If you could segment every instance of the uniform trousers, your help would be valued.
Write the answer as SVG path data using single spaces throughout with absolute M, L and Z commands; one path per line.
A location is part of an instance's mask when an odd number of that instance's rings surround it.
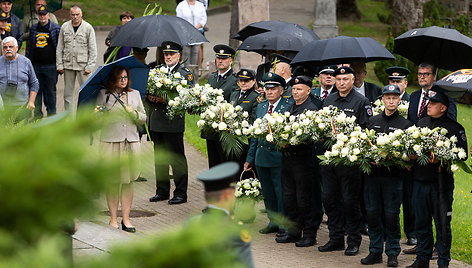
M 445 246 L 443 242 L 444 238 L 442 232 L 441 223 L 439 215 L 439 191 L 437 182 L 423 181 L 415 180 L 413 186 L 413 203 L 415 214 L 415 228 L 418 240 L 416 253 L 418 259 L 429 262 L 432 256 L 434 241 L 432 226 L 432 220 L 433 218 L 436 230 L 436 247 L 439 259 L 438 260 L 438 266 L 448 266 L 450 259 L 450 252 L 452 236 L 450 222 L 452 216 L 448 216 L 446 231 L 446 241 L 449 241 Z M 452 182 L 444 191 L 447 198 L 447 203 L 448 211 L 452 211 L 453 195 L 453 191 L 454 187 Z
M 184 150 L 183 133 L 176 133 L 158 132 L 150 131 L 151 137 L 154 144 L 155 158 L 156 188 L 156 194 L 165 197 L 169 197 L 170 191 L 169 168 L 169 164 L 172 168 L 175 186 L 174 197 L 180 197 L 185 198 L 187 197 L 188 177 L 188 170 L 187 161 Z
M 347 240 L 348 246 L 360 246 L 362 238 L 360 233 L 361 225 L 360 198 L 361 176 L 359 168 L 355 166 L 349 166 L 340 165 L 336 166 L 322 166 L 323 203 L 325 211 L 328 217 L 329 240 L 338 243 L 344 243 L 344 227 L 348 235 Z
M 403 214 L 403 229 L 405 234 L 407 238 L 416 238 L 415 227 L 414 229 L 415 222 L 415 218 L 414 209 L 412 203 L 413 181 L 413 176 L 411 171 L 404 171 L 403 180 L 402 194 Z
M 207 139 L 206 140 L 208 157 L 208 161 L 209 165 L 210 168 L 226 161 L 226 157 L 223 151 L 223 149 L 219 140 Z
M 270 221 L 268 224 L 278 226 L 277 217 L 284 214 L 284 207 L 281 176 L 281 167 L 262 167 L 256 165 L 257 174 L 262 187 L 262 193 L 264 197 L 264 202 L 268 217 Z
M 64 71 L 64 109 L 73 113 L 77 110 L 79 88 L 84 83 L 85 83 L 90 76 L 90 74 L 84 75 L 82 70 L 78 71 L 74 70 L 66 69 Z M 79 86 L 75 88 L 75 81 L 78 80 Z
M 402 181 L 401 177 L 390 177 L 366 176 L 364 182 L 364 199 L 366 207 L 367 219 L 369 229 L 368 231 L 370 240 L 369 251 L 375 254 L 382 254 L 384 243 L 384 235 L 386 236 L 385 245 L 385 254 L 398 256 L 401 250 L 399 243 L 401 236 L 399 217 L 402 193 Z

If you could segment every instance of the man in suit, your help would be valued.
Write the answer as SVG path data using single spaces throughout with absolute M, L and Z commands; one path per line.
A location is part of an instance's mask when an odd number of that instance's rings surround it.
M 235 54 L 235 50 L 226 45 L 220 44 L 214 46 L 213 50 L 215 51 L 215 63 L 217 70 L 210 75 L 208 82 L 213 88 L 218 88 L 223 89 L 223 95 L 225 100 L 229 102 L 231 94 L 238 89 L 237 79 L 231 67 L 233 62 L 233 58 Z M 212 167 L 223 162 L 226 158 L 220 143 L 218 134 L 211 134 L 201 133 L 201 138 L 206 139 L 209 167 Z
M 187 162 L 184 151 L 183 134 L 185 127 L 185 114 L 182 114 L 170 120 L 166 114 L 167 110 L 167 102 L 162 98 L 148 95 L 146 101 L 150 122 L 149 127 L 151 139 L 154 143 L 155 159 L 156 187 L 156 194 L 148 200 L 151 202 L 155 202 L 169 199 L 170 191 L 169 165 L 172 166 L 175 188 L 173 198 L 168 201 L 169 205 L 179 204 L 187 202 L 188 170 Z M 194 85 L 194 78 L 189 69 L 181 65 L 180 61 L 182 54 L 182 45 L 171 41 L 165 41 L 161 45 L 164 56 L 165 66 L 170 69 L 171 73 L 179 72 L 183 78 L 187 80 L 189 85 Z M 162 156 L 163 152 L 171 154 L 171 155 Z
M 274 219 L 277 214 L 284 215 L 281 179 L 282 153 L 276 145 L 261 138 L 262 139 L 251 139 L 249 151 L 244 166 L 245 170 L 251 169 L 255 166 L 262 188 L 262 193 L 264 197 L 264 202 L 270 222 L 269 225 L 258 231 L 263 234 L 278 232 L 280 234 L 284 231 Z M 263 118 L 266 114 L 270 114 L 274 112 L 280 113 L 284 113 L 290 105 L 289 101 L 282 97 L 284 91 L 285 79 L 273 72 L 270 78 L 267 73 L 263 77 L 264 88 L 266 100 L 257 105 L 256 118 Z
M 353 88 L 362 95 L 369 99 L 371 103 L 375 102 L 382 94 L 382 90 L 379 86 L 372 83 L 365 82 L 364 80 L 367 74 L 365 62 L 354 62 L 350 64 L 350 68 L 354 69 L 355 74 L 355 80 Z
M 410 98 L 410 102 L 407 119 L 415 124 L 422 118 L 427 117 L 427 110 L 426 108 L 428 104 L 429 91 L 431 90 L 433 85 L 436 80 L 438 70 L 436 66 L 430 63 L 424 62 L 419 65 L 418 70 L 418 83 L 422 89 L 416 91 L 411 94 Z M 453 99 L 449 99 L 450 103 L 447 113 L 449 118 L 456 120 L 457 116 L 457 109 L 455 101 Z
M 335 80 L 333 74 L 336 68 L 338 67 L 335 65 L 332 65 L 328 66 L 324 66 L 319 73 L 318 79 L 321 85 L 321 86 L 317 88 L 313 88 L 310 93 L 315 96 L 321 97 L 323 100 L 327 98 L 327 96 L 336 91 L 335 84 Z
M 400 88 L 401 96 L 401 101 L 408 101 L 410 100 L 410 96 L 406 91 L 406 89 L 408 84 L 407 75 L 411 72 L 407 69 L 402 67 L 397 66 L 393 66 L 386 69 L 385 71 L 389 76 L 389 85 L 396 85 Z

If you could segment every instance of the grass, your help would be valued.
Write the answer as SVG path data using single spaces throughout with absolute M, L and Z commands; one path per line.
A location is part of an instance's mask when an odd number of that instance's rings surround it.
M 200 137 L 200 130 L 197 126 L 197 121 L 201 119 L 199 115 L 194 115 L 186 114 L 185 119 L 185 129 L 184 136 L 186 141 L 191 144 L 199 151 L 206 156 L 207 156 L 207 154 L 206 141 Z

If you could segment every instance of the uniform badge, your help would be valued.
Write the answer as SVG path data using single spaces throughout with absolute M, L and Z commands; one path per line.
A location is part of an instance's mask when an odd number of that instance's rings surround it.
M 256 99 L 258 103 L 262 102 L 263 101 L 263 97 L 262 96 L 258 96 Z
M 370 105 L 366 105 L 365 108 L 367 112 L 368 115 L 371 116 L 373 115 L 372 109 Z
M 272 73 L 269 73 L 268 76 L 269 78 L 272 77 Z
M 340 72 L 342 74 L 343 74 L 347 71 L 345 69 L 341 69 Z
M 40 8 L 41 11 L 45 9 L 45 7 L 43 6 L 41 7 Z
M 396 88 L 392 85 L 391 85 L 387 88 L 391 91 L 392 91 Z
M 251 236 L 249 232 L 247 231 L 249 230 L 244 229 L 242 230 L 241 230 L 240 234 L 240 238 L 243 242 L 248 243 L 251 241 Z
M 193 81 L 193 74 L 191 73 L 189 75 L 188 73 L 187 79 L 188 77 L 188 81 Z
M 436 92 L 431 90 L 430 90 L 428 94 L 430 98 L 436 95 Z
M 295 79 L 295 83 L 299 83 L 299 79 L 297 79 L 299 78 Z
M 243 73 L 243 75 L 247 75 L 247 71 L 243 71 L 242 75 Z
M 224 54 L 224 50 L 222 48 L 220 51 L 220 54 Z
M 168 45 L 166 47 L 167 49 L 171 49 L 169 48 L 172 46 Z
M 399 76 L 401 75 L 397 72 L 395 72 L 391 74 L 393 75 L 391 76 Z

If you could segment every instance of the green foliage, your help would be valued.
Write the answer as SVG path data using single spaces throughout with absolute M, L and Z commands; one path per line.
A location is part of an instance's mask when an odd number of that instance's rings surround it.
M 245 136 L 237 136 L 230 134 L 227 132 L 219 132 L 220 136 L 220 141 L 224 152 L 228 158 L 232 158 L 234 157 L 238 158 L 242 155 L 244 148 L 244 146 L 248 144 L 248 138 Z
M 235 260 L 235 251 L 228 245 L 232 244 L 230 240 L 239 237 L 239 229 L 224 218 L 219 215 L 207 215 L 192 219 L 183 226 L 168 232 L 158 237 L 152 237 L 115 246 L 111 250 L 110 254 L 99 258 L 78 263 L 77 267 L 97 268 L 108 267 L 120 268 L 135 267 L 143 268 L 160 267 L 190 267 L 194 268 L 221 267 L 244 267 Z
M 437 26 L 442 27 L 453 28 L 465 35 L 470 35 L 470 18 L 464 14 L 459 16 L 453 12 L 446 6 L 442 4 L 436 0 L 432 0 L 427 2 L 423 6 L 423 27 Z M 444 19 L 448 17 L 450 19 Z

